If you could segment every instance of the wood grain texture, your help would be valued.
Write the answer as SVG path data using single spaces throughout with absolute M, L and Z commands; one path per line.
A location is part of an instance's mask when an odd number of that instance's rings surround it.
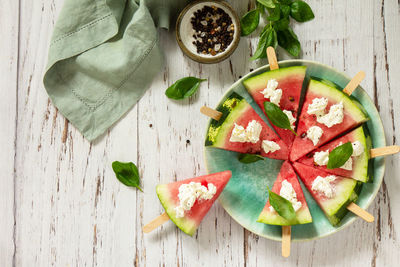
M 282 259 L 280 243 L 258 237 L 242 228 L 217 204 L 213 206 L 194 237 L 188 237 L 169 222 L 147 235 L 143 234 L 142 227 L 163 211 L 155 193 L 155 185 L 206 173 L 203 157 L 203 143 L 207 118 L 198 111 L 203 105 L 214 107 L 228 87 L 242 75 L 266 63 L 266 59 L 254 62 L 248 61 L 257 46 L 257 33 L 242 39 L 233 56 L 218 65 L 202 65 L 184 57 L 176 44 L 173 32 L 160 31 L 160 39 L 166 58 L 166 65 L 137 105 L 103 136 L 91 144 L 57 112 L 49 100 L 43 87 L 42 80 L 51 32 L 64 0 L 6 0 L 0 2 L 0 31 L 3 38 L 0 44 L 0 77 L 2 81 L 0 115 L 2 124 L 0 134 L 0 162 L 3 174 L 0 184 L 0 210 L 3 217 L 0 221 L 0 266 L 67 266 L 326 266 L 393 266 L 400 261 L 400 237 L 396 225 L 400 224 L 400 172 L 399 155 L 387 156 L 385 181 L 373 205 L 368 209 L 375 217 L 375 222 L 368 224 L 360 219 L 339 233 L 321 240 L 291 244 L 291 257 Z M 315 12 L 316 18 L 310 22 L 293 25 L 302 45 L 302 58 L 319 61 L 344 71 L 351 77 L 363 69 L 367 76 L 361 84 L 374 100 L 382 117 L 388 145 L 399 144 L 400 115 L 400 81 L 397 76 L 400 71 L 400 6 L 397 0 L 313 0 L 308 2 Z M 169 100 L 164 94 L 165 89 L 179 78 L 190 75 L 207 78 L 196 95 L 188 100 L 178 101 Z M 111 166 L 113 160 L 136 162 L 142 177 L 143 193 L 124 186 L 115 179 Z M 254 5 L 254 1 L 231 0 L 232 5 L 241 15 Z M 283 50 L 277 49 L 278 59 L 289 58 Z

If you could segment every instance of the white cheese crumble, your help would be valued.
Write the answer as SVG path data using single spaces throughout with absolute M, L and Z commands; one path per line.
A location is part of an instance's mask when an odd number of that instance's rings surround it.
M 270 79 L 269 81 L 268 79 L 267 87 L 261 92 L 264 96 L 264 98 L 268 99 L 269 97 L 270 102 L 271 102 L 279 106 L 279 104 L 282 94 L 282 89 L 277 89 L 278 85 L 278 82 L 274 79 Z
M 343 112 L 343 103 L 341 102 L 338 104 L 332 105 L 330 108 L 328 113 L 324 115 L 320 116 L 317 116 L 317 121 L 320 123 L 325 125 L 329 128 L 337 124 L 339 124 L 343 122 L 344 115 Z
M 329 99 L 321 97 L 323 98 L 315 98 L 313 99 L 311 104 L 309 104 L 308 108 L 307 113 L 311 115 L 314 114 L 318 117 L 319 116 L 321 116 L 325 114 L 325 109 L 328 103 L 328 100 Z
M 322 166 L 327 165 L 329 160 L 329 150 L 327 150 L 325 151 L 315 152 L 314 155 L 314 161 L 317 165 Z
M 362 155 L 364 152 L 364 147 L 361 143 L 360 141 L 356 141 L 352 143 L 353 151 L 353 152 L 352 156 L 356 156 L 355 157 Z
M 312 190 L 315 191 L 316 191 L 324 195 L 329 198 L 332 198 L 334 194 L 334 188 L 331 184 L 336 178 L 336 176 L 332 175 L 330 175 L 325 177 L 317 176 L 315 179 L 312 184 Z
M 186 211 L 189 211 L 193 206 L 196 200 L 208 200 L 212 199 L 215 194 L 217 190 L 214 184 L 208 183 L 207 187 L 203 186 L 198 182 L 191 182 L 187 184 L 182 184 L 179 188 L 179 192 L 178 196 L 179 200 L 179 206 L 175 207 L 176 217 L 179 218 L 184 217 Z
M 352 167 L 353 161 L 351 157 L 340 167 L 341 169 L 350 170 L 348 171 L 352 170 Z
M 262 130 L 262 127 L 260 123 L 255 120 L 251 120 L 248 124 L 245 130 L 243 126 L 242 126 L 235 123 L 235 125 L 230 138 L 230 142 L 242 142 L 240 143 L 247 142 L 256 143 L 259 141 L 259 137 Z
M 323 131 L 320 127 L 316 126 L 311 126 L 307 131 L 307 136 L 313 143 L 315 147 L 318 144 L 319 140 L 323 133 Z
M 296 121 L 296 120 L 293 115 L 291 111 L 287 110 L 283 110 L 283 111 L 287 116 L 289 120 L 290 124 L 290 126 L 293 130 L 294 128 L 294 124 Z
M 302 205 L 297 199 L 297 195 L 294 189 L 293 188 L 292 184 L 287 181 L 288 180 L 283 180 L 281 186 L 280 192 L 279 195 L 284 198 L 291 202 L 294 209 L 296 211 L 300 209 Z M 274 209 L 271 205 L 270 207 L 270 211 L 274 211 Z
M 271 152 L 272 153 L 280 149 L 279 143 L 278 145 L 276 142 L 267 140 L 263 140 L 262 143 L 262 147 L 266 154 L 267 153 Z

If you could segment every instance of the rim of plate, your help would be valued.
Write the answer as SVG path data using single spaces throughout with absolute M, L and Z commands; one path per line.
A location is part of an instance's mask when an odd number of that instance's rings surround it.
M 330 236 L 344 229 L 349 226 L 359 217 L 353 216 L 343 225 L 341 225 L 334 230 L 334 231 L 319 235 L 314 237 L 301 239 L 292 240 L 292 242 L 299 242 L 315 240 Z M 309 60 L 295 59 L 286 60 L 278 61 L 278 63 L 288 63 L 286 64 L 295 63 L 307 63 L 316 64 L 321 66 L 341 75 L 346 79 L 351 80 L 351 77 L 326 64 L 315 61 Z M 216 106 L 218 106 L 221 102 L 231 91 L 235 87 L 239 84 L 245 79 L 253 73 L 266 70 L 265 71 L 269 70 L 269 63 L 248 73 L 239 79 L 230 86 L 220 98 L 220 100 Z M 381 168 L 383 168 L 382 177 L 379 177 L 380 181 L 372 193 L 369 199 L 366 203 L 365 208 L 366 210 L 370 206 L 375 199 L 377 194 L 379 191 L 382 184 L 385 172 L 386 162 L 384 157 Z M 250 230 L 245 226 L 233 215 L 226 209 L 219 200 L 218 201 L 223 208 L 235 221 L 237 223 L 247 230 L 259 236 L 275 241 L 281 241 L 281 238 L 276 238 L 272 236 L 256 233 Z M 385 134 L 385 133 L 381 117 L 375 105 L 373 105 L 374 111 L 379 115 L 378 120 L 378 125 L 381 131 Z M 207 173 L 209 174 L 209 169 L 206 157 L 205 149 L 203 149 L 203 157 L 205 164 Z M 365 89 L 358 85 L 370 102 L 374 103 L 371 98 L 365 90 Z M 211 121 L 211 117 L 208 121 L 207 125 L 209 125 Z M 384 144 L 386 147 L 386 138 L 384 138 Z M 205 135 L 207 135 L 208 128 L 206 128 Z

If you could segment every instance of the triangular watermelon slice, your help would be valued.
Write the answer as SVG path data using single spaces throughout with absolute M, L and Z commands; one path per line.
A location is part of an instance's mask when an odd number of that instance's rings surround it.
M 168 184 L 164 184 L 156 186 L 156 191 L 159 199 L 170 219 L 185 233 L 192 236 L 198 227 L 204 216 L 205 216 L 228 182 L 232 174 L 230 170 L 217 173 L 211 174 L 184 180 Z M 196 201 L 190 210 L 185 212 L 184 217 L 177 216 L 175 208 L 179 206 L 180 202 L 178 195 L 180 186 L 183 184 L 188 184 L 192 182 L 199 183 L 207 188 L 211 182 L 216 188 L 216 192 L 210 200 L 196 200 Z
M 343 133 L 355 127 L 368 120 L 368 118 L 358 106 L 348 96 L 338 89 L 323 82 L 311 79 L 306 95 L 299 121 L 297 131 L 298 135 L 295 139 L 290 154 L 290 160 L 293 162 L 329 141 Z M 317 121 L 317 116 L 314 114 L 308 114 L 307 112 L 310 104 L 312 104 L 314 99 L 326 99 L 328 102 L 325 109 L 325 114 L 329 113 L 332 105 L 340 106 L 342 102 L 343 108 L 343 119 L 340 123 L 328 126 Z M 319 127 L 319 134 L 321 134 L 319 138 L 314 139 L 315 145 L 311 140 L 308 131 Z M 328 117 L 327 123 L 332 123 L 334 120 Z
M 369 155 L 370 145 L 369 147 L 362 125 L 354 130 L 339 138 L 317 149 L 298 160 L 298 162 L 320 169 L 329 173 L 345 177 L 353 178 L 362 182 L 368 182 L 369 178 L 368 171 L 368 167 Z M 347 143 L 348 142 L 353 143 L 353 147 L 357 146 L 361 146 L 360 152 L 363 151 L 360 155 L 356 155 L 356 149 L 352 149 L 354 150 L 353 154 L 354 154 L 349 162 L 349 167 L 329 169 L 323 164 L 324 158 L 326 164 L 328 159 L 327 157 L 332 150 L 341 144 Z
M 290 183 L 292 187 L 296 194 L 297 201 L 301 203 L 301 207 L 296 211 L 297 224 L 304 224 L 312 222 L 312 218 L 310 213 L 302 190 L 298 180 L 297 176 L 289 162 L 285 161 L 282 166 L 280 171 L 271 191 L 275 193 L 280 194 L 283 182 Z M 279 215 L 276 211 L 272 209 L 269 200 L 266 204 L 257 221 L 262 223 L 276 225 L 291 225 L 291 223 L 284 218 Z
M 217 107 L 217 110 L 223 114 L 220 120 L 218 121 L 212 119 L 208 130 L 205 145 L 242 153 L 259 154 L 265 157 L 284 160 L 288 159 L 289 152 L 286 145 L 277 135 L 259 116 L 247 101 L 242 97 L 236 93 L 232 93 L 222 104 Z M 253 141 L 244 141 L 240 142 L 232 139 L 234 129 L 239 128 L 247 130 L 249 125 L 258 124 L 262 129 Z M 266 153 L 263 145 L 263 141 L 272 142 L 279 146 L 279 149 Z
M 245 87 L 252 96 L 255 101 L 265 113 L 263 102 L 270 101 L 270 98 L 266 98 L 264 94 L 262 93 L 267 86 L 269 81 L 275 79 L 278 84 L 277 89 L 282 89 L 282 95 L 279 102 L 279 107 L 283 110 L 290 111 L 296 120 L 299 107 L 299 103 L 301 95 L 302 86 L 306 72 L 306 66 L 294 66 L 292 67 L 282 68 L 266 72 L 255 76 L 245 80 L 243 83 Z M 278 134 L 287 145 L 289 147 L 291 146 L 295 136 L 290 130 L 280 128 L 275 126 L 271 123 Z
M 353 179 L 343 177 L 334 175 L 328 173 L 310 166 L 295 162 L 293 166 L 310 193 L 323 211 L 333 226 L 338 225 L 343 217 L 347 214 L 347 207 L 351 202 L 355 202 L 358 198 L 358 195 L 361 189 L 362 183 Z M 318 180 L 314 183 L 317 178 Z M 313 190 L 313 185 L 315 186 Z M 317 183 L 322 182 L 326 183 Z

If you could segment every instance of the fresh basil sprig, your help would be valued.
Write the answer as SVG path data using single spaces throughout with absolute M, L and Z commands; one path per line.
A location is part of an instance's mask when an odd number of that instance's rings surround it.
M 141 191 L 143 192 L 143 191 L 139 184 L 140 183 L 139 178 L 138 168 L 137 167 L 134 163 L 130 162 L 125 163 L 123 162 L 115 161 L 112 163 L 112 167 L 118 180 L 125 185 L 131 187 L 135 187 Z
M 191 96 L 198 90 L 200 83 L 206 80 L 207 79 L 201 79 L 194 77 L 186 77 L 177 81 L 168 88 L 165 92 L 165 94 L 168 98 L 178 100 L 186 98 Z
M 295 34 L 290 26 L 290 17 L 299 22 L 305 22 L 314 19 L 314 14 L 310 6 L 305 1 L 279 0 L 257 0 L 257 7 L 244 15 L 241 20 L 242 35 L 245 36 L 250 34 L 255 31 L 260 21 L 260 15 L 266 15 L 266 25 L 262 31 L 261 30 L 260 39 L 256 51 L 251 59 L 253 60 L 266 57 L 266 53 L 264 51 L 269 46 L 276 47 L 278 45 L 285 49 L 288 53 L 294 57 L 298 57 L 300 53 L 301 49 L 300 43 L 296 34 Z
M 268 117 L 272 124 L 280 128 L 289 130 L 297 136 L 297 134 L 291 127 L 289 119 L 287 115 L 275 104 L 267 101 L 268 102 L 264 102 L 264 109 L 266 113 L 267 117 Z
M 284 218 L 291 223 L 295 224 L 296 220 L 296 213 L 291 202 L 277 194 L 268 189 L 269 197 L 269 202 L 270 204 L 279 215 Z
M 260 155 L 256 154 L 246 154 L 240 153 L 242 154 L 239 154 L 238 158 L 240 162 L 247 164 L 256 162 L 260 160 L 264 160 L 265 158 Z
M 329 158 L 327 166 L 328 169 L 331 169 L 338 168 L 344 165 L 348 159 L 352 156 L 353 150 L 353 148 L 351 142 L 347 142 L 333 149 L 329 154 Z

